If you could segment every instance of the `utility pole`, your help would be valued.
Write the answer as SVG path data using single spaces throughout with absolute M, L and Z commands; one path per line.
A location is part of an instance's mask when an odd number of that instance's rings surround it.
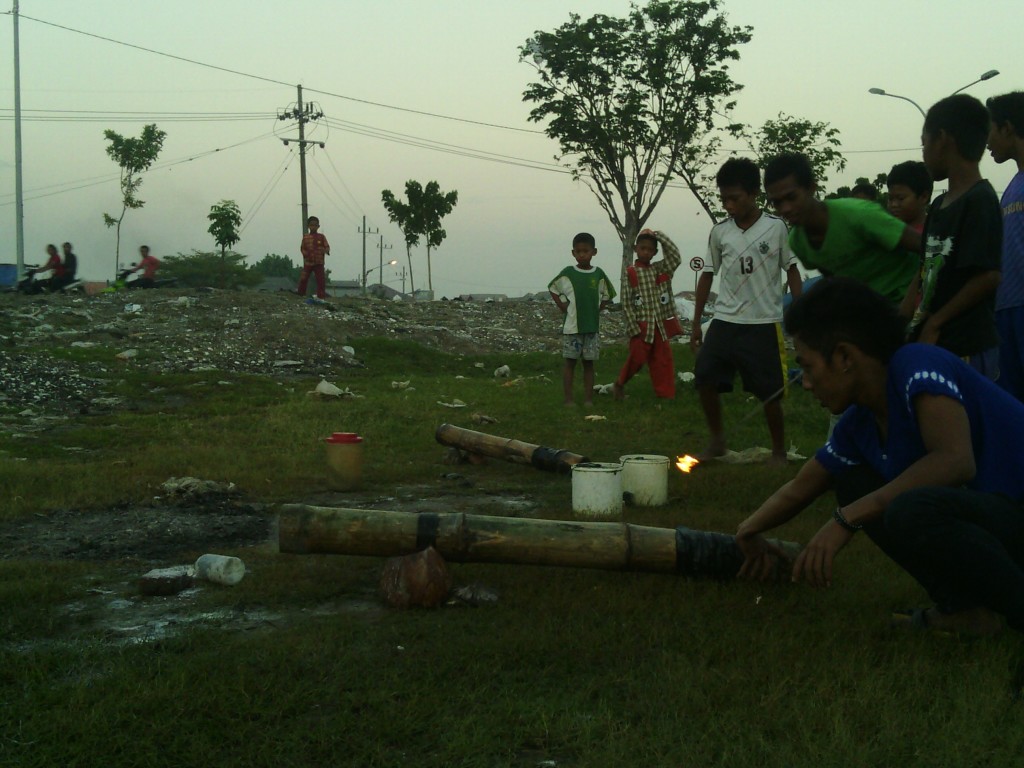
M 388 249 L 392 249 L 393 246 L 389 244 L 385 246 L 383 242 L 383 234 L 380 235 L 379 254 L 379 267 L 378 284 L 383 285 L 382 273 L 383 263 L 383 250 Z
M 18 0 L 13 0 L 14 70 L 15 172 L 16 199 L 15 206 L 16 238 L 16 280 L 20 280 L 24 273 L 24 210 L 22 164 L 21 117 L 19 40 L 19 7 Z
M 405 292 L 406 269 L 407 267 L 403 266 L 401 274 L 402 288 L 402 293 L 404 296 Z
M 367 274 L 366 263 L 366 234 L 376 234 L 380 231 L 376 228 L 372 230 L 367 229 L 365 214 L 362 218 L 362 227 L 356 230 L 363 235 L 362 240 L 362 293 L 366 295 L 366 278 Z
M 307 144 L 315 144 L 324 147 L 326 142 L 318 141 L 306 141 L 305 136 L 305 124 L 318 120 L 324 116 L 318 105 L 308 103 L 304 105 L 302 99 L 302 85 L 297 85 L 297 103 L 292 107 L 278 113 L 278 120 L 293 120 L 298 121 L 299 139 L 282 139 L 284 145 L 288 146 L 293 141 L 299 144 L 302 229 L 303 234 L 308 233 L 307 221 L 308 217 L 308 209 L 305 156 Z

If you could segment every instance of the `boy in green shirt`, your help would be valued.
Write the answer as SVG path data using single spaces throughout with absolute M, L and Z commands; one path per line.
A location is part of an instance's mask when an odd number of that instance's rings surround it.
M 853 198 L 819 200 L 815 194 L 817 189 L 809 159 L 801 153 L 785 153 L 772 159 L 765 168 L 764 179 L 767 198 L 777 212 L 790 225 L 789 246 L 805 268 L 818 270 L 824 274 L 845 276 L 861 281 L 899 306 L 918 268 L 918 253 L 921 248 L 921 234 L 891 215 L 877 204 Z
M 590 263 L 597 252 L 595 239 L 590 233 L 579 233 L 574 237 L 572 254 L 577 264 L 565 267 L 549 285 L 549 291 L 556 305 L 565 316 L 562 329 L 564 367 L 563 372 L 563 390 L 566 407 L 574 405 L 573 384 L 576 361 L 583 358 L 584 406 L 592 405 L 595 375 L 593 362 L 599 358 L 599 335 L 600 311 L 612 302 L 616 294 L 614 287 L 603 271 Z

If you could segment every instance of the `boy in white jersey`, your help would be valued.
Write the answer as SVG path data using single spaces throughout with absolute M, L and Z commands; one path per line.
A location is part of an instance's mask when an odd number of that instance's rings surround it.
M 745 389 L 762 401 L 770 436 L 773 462 L 786 463 L 781 399 L 785 390 L 786 366 L 781 327 L 783 304 L 782 272 L 794 299 L 800 296 L 802 283 L 795 257 L 789 248 L 787 228 L 781 219 L 762 212 L 756 203 L 761 184 L 758 166 L 747 158 L 731 158 L 719 169 L 716 179 L 723 205 L 731 218 L 714 226 L 709 239 L 708 258 L 697 285 L 691 347 L 696 354 L 695 381 L 710 432 L 710 440 L 703 459 L 725 455 L 727 446 L 722 420 L 720 393 L 732 391 L 734 377 L 738 371 Z M 714 316 L 705 340 L 700 321 L 715 275 L 720 278 Z

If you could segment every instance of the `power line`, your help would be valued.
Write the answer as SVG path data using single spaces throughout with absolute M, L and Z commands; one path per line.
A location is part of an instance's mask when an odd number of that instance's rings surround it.
M 23 14 L 19 14 L 19 18 L 31 21 L 73 33 L 198 66 L 291 88 L 294 84 L 274 79 L 208 63 L 88 32 Z M 314 88 L 306 88 L 309 92 L 317 93 L 353 102 L 390 110 L 430 117 L 468 124 L 539 135 L 543 135 L 543 131 L 463 118 L 421 110 L 417 110 L 354 97 Z M 12 15 L 12 11 L 6 11 L 3 15 Z

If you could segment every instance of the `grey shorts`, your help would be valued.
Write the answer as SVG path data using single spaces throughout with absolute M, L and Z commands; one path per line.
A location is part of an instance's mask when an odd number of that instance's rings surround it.
M 563 334 L 562 355 L 565 359 L 582 359 L 588 361 L 593 361 L 599 359 L 600 348 L 599 333 Z

